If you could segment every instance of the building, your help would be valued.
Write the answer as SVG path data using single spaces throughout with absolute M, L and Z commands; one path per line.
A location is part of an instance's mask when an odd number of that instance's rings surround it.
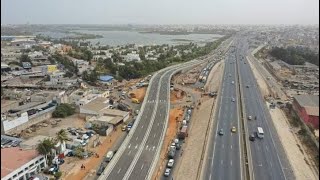
M 104 75 L 99 77 L 99 81 L 106 84 L 111 84 L 113 79 L 115 78 L 113 76 L 105 75 Z
M 100 110 L 101 110 L 105 108 L 109 105 L 109 100 L 107 98 L 101 97 L 96 97 L 95 99 L 90 101 L 90 102 L 85 104 L 81 106 L 80 107 L 80 114 L 87 116 L 95 116 L 99 115 Z
M 311 124 L 315 129 L 319 129 L 319 96 L 311 95 L 296 95 L 295 97 L 294 95 L 293 106 L 294 110 L 295 110 L 301 119 L 307 124 Z
M 26 180 L 35 175 L 46 168 L 47 165 L 44 156 L 38 154 L 37 150 L 32 149 L 30 150 L 23 150 L 18 147 L 12 147 L 10 148 L 2 148 L 1 151 L 1 180 Z

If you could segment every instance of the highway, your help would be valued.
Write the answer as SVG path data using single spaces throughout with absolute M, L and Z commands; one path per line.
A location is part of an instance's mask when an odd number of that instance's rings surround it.
M 246 138 L 249 138 L 249 134 L 253 134 L 257 131 L 257 127 L 262 127 L 264 132 L 264 138 L 262 139 L 256 138 L 255 141 L 250 141 L 250 147 L 253 171 L 252 174 L 253 179 L 266 180 L 279 180 L 292 179 L 292 177 L 284 171 L 290 172 L 288 165 L 286 156 L 282 153 L 283 149 L 282 145 L 277 140 L 277 134 L 274 129 L 273 123 L 270 116 L 265 103 L 260 92 L 256 81 L 247 59 L 245 58 L 249 50 L 249 46 L 246 39 L 242 38 L 237 41 L 238 43 L 236 46 L 238 47 L 236 53 L 240 78 L 241 87 L 240 91 L 242 92 L 244 104 L 244 118 L 247 122 L 247 127 L 248 133 Z M 247 116 L 252 116 L 252 120 L 247 120 Z M 258 118 L 255 121 L 255 115 Z
M 220 107 L 216 113 L 215 118 L 216 119 L 213 124 L 214 129 L 208 139 L 208 144 L 207 157 L 204 168 L 203 179 L 208 180 L 214 179 L 215 180 L 229 180 L 242 179 L 242 169 L 240 139 L 240 125 L 239 121 L 240 117 L 239 113 L 238 90 L 238 82 L 236 76 L 236 68 L 235 57 L 232 52 L 228 51 L 226 57 L 225 62 L 225 66 L 221 90 L 217 93 L 220 93 L 217 106 Z M 234 125 L 238 131 L 232 134 L 231 129 Z M 219 129 L 223 129 L 224 135 L 218 135 Z M 234 97 L 235 102 L 231 101 Z
M 158 72 L 152 79 L 148 88 L 146 97 L 143 103 L 140 114 L 139 114 L 135 124 L 134 124 L 125 141 L 100 177 L 97 179 L 101 180 L 108 179 L 112 180 L 133 179 L 149 179 L 153 172 L 154 165 L 156 164 L 158 156 L 162 143 L 162 137 L 163 137 L 167 126 L 168 112 L 170 104 L 168 101 L 169 97 L 171 75 L 177 70 L 200 63 L 200 61 L 191 61 L 186 63 L 166 68 Z

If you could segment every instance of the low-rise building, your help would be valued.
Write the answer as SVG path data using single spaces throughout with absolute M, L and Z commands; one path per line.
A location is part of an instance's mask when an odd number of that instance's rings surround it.
M 311 95 L 296 95 L 295 97 L 294 95 L 293 106 L 293 107 L 301 119 L 307 124 L 311 124 L 315 129 L 319 129 L 319 96 Z
M 9 148 L 5 148 L 1 149 L 1 180 L 26 180 L 35 175 L 46 168 L 47 164 L 44 156 L 39 154 L 36 149 L 24 150 L 23 150 L 18 147 L 13 147 Z

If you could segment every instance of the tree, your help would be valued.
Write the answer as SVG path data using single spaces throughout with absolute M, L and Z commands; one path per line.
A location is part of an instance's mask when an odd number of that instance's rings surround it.
M 75 108 L 73 107 L 69 104 L 67 104 L 63 103 L 59 105 L 52 114 L 53 117 L 56 118 L 64 118 L 68 116 L 73 115 L 75 112 Z
M 65 130 L 63 129 L 62 129 L 56 133 L 56 140 L 61 143 L 62 143 L 68 140 L 68 136 Z
M 37 145 L 36 150 L 37 150 L 39 154 L 44 155 L 47 163 L 50 165 L 51 165 L 52 161 L 52 149 L 54 148 L 54 144 L 52 140 L 53 139 L 46 138 L 48 139 L 45 139 Z
M 22 67 L 22 62 L 30 62 L 31 66 L 32 64 L 30 57 L 26 54 L 22 54 L 20 57 L 20 63 Z

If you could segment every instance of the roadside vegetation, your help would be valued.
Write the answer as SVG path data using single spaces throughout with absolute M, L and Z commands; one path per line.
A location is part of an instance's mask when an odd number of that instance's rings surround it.
M 144 60 L 144 52 L 145 52 L 144 48 L 140 48 L 139 52 L 142 62 L 124 62 L 121 58 L 119 54 L 114 54 L 113 58 L 114 64 L 110 59 L 104 60 L 100 59 L 97 63 L 97 72 L 110 74 L 114 76 L 118 79 L 128 79 L 126 80 L 142 77 L 159 70 L 174 64 L 186 62 L 193 59 L 203 56 L 208 54 L 215 49 L 225 40 L 231 36 L 226 36 L 213 42 L 206 43 L 206 45 L 201 47 L 196 44 L 192 43 L 185 45 L 171 46 L 167 52 L 164 53 L 158 52 L 162 54 L 158 58 L 158 60 L 152 61 L 148 60 Z M 118 61 L 125 64 L 123 66 L 117 65 Z M 175 49 L 181 52 L 180 56 L 176 56 L 178 52 L 173 49 Z M 117 71 L 119 76 L 115 76 Z
M 291 65 L 304 65 L 306 61 L 307 62 L 314 64 L 318 66 L 319 66 L 319 54 L 312 51 L 308 48 L 300 47 L 289 47 L 285 48 L 279 47 L 275 47 L 269 51 L 269 54 L 274 57 L 283 61 Z
M 63 104 L 58 105 L 54 112 L 52 114 L 53 117 L 56 118 L 65 118 L 65 117 L 73 115 L 75 112 L 75 108 L 70 105 L 71 104 L 67 104 L 61 103 Z

